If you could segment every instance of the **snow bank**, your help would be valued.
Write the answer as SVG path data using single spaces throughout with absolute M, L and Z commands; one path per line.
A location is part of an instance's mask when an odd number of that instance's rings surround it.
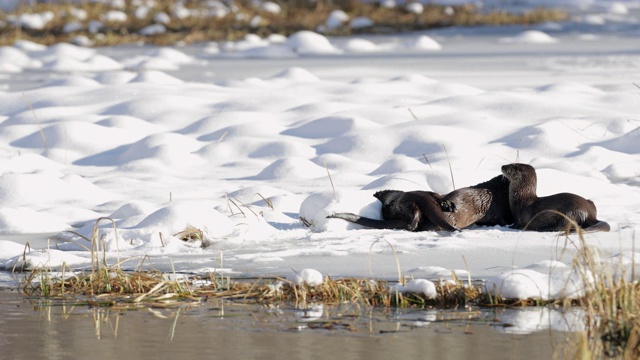
M 81 268 L 90 263 L 89 243 L 67 229 L 90 239 L 98 217 L 98 233 L 110 261 L 151 257 L 158 268 L 194 272 L 217 269 L 240 276 L 291 275 L 291 269 L 316 269 L 323 276 L 397 277 L 396 256 L 403 273 L 417 278 L 398 291 L 416 291 L 432 296 L 431 281 L 468 276 L 487 280 L 488 288 L 505 297 L 547 298 L 580 296 L 590 281 L 571 269 L 577 238 L 512 230 L 507 227 L 474 227 L 458 233 L 397 231 L 368 229 L 326 216 L 338 211 L 379 219 L 381 204 L 371 195 L 381 189 L 448 191 L 486 181 L 499 173 L 501 165 L 517 160 L 538 168 L 538 195 L 573 192 L 595 201 L 599 216 L 611 224 L 613 232 L 586 235 L 585 241 L 608 258 L 624 261 L 618 275 L 635 263 L 634 234 L 640 223 L 638 93 L 628 80 L 639 76 L 636 58 L 619 49 L 633 38 L 604 32 L 587 42 L 572 43 L 573 31 L 587 26 L 579 20 L 534 30 L 517 27 L 473 35 L 460 29 L 393 36 L 329 38 L 314 31 L 264 38 L 253 35 L 239 41 L 172 48 L 150 47 L 90 49 L 68 44 L 45 46 L 23 41 L 0 48 L 0 75 L 7 80 L 0 93 L 0 250 L 0 265 L 5 269 L 19 265 Z M 24 238 L 35 232 L 57 244 L 50 249 L 35 249 L 22 257 Z M 596 15 L 609 25 L 625 11 L 621 6 L 601 7 Z M 177 7 L 166 12 L 171 17 L 189 10 Z M 343 19 L 340 26 L 353 26 L 358 19 Z M 117 21 L 117 14 L 105 15 L 105 21 Z

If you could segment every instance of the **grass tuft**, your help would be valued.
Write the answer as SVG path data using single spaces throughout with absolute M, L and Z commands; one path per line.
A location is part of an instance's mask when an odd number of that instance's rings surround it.
M 178 233 L 177 233 L 173 235 L 183 241 L 199 241 L 203 242 L 205 241 L 204 236 L 204 232 L 200 229 L 190 226 L 189 225 L 186 229 Z
M 582 232 L 579 232 L 578 254 L 574 261 L 574 267 L 579 270 L 586 288 L 585 295 L 578 300 L 578 305 L 586 310 L 587 324 L 585 333 L 579 335 L 578 344 L 586 338 L 587 342 L 577 347 L 577 356 L 592 356 L 621 357 L 625 359 L 636 359 L 640 357 L 640 284 L 635 277 L 635 269 L 631 266 L 631 272 L 627 274 L 628 270 L 621 261 L 619 264 L 611 264 L 601 261 L 603 257 L 596 249 L 592 249 L 586 242 Z

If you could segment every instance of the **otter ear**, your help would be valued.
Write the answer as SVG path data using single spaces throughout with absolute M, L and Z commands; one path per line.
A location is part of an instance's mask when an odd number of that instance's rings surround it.
M 413 216 L 412 220 L 410 224 L 408 224 L 407 229 L 411 231 L 415 231 L 418 227 L 421 220 L 422 214 L 420 210 L 416 204 L 412 202 L 411 207 L 413 211 Z

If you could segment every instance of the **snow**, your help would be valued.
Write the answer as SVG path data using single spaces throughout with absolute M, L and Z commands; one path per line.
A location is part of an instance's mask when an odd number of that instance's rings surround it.
M 612 14 L 622 15 L 626 15 L 630 12 L 626 5 L 620 2 L 612 2 L 608 7 L 607 11 Z
M 279 14 L 281 11 L 281 6 L 273 2 L 268 1 L 261 4 L 260 9 L 265 12 L 273 14 Z
M 442 46 L 436 41 L 430 37 L 425 35 L 422 35 L 411 41 L 407 42 L 407 48 L 417 50 L 425 50 L 429 51 L 434 50 L 441 50 Z
M 49 11 L 41 13 L 30 13 L 20 14 L 16 20 L 15 18 L 13 22 L 24 28 L 37 30 L 41 30 L 45 28 L 54 18 L 54 14 Z
M 493 278 L 487 283 L 487 287 L 491 293 L 496 293 L 506 298 L 513 299 L 540 299 L 544 300 L 564 298 L 578 298 L 584 295 L 585 284 L 584 283 L 584 277 L 590 280 L 591 276 L 589 272 L 583 274 L 576 271 L 558 271 L 555 269 L 560 269 L 565 270 L 564 264 L 557 268 L 552 268 L 551 274 L 529 269 L 521 269 L 505 272 Z
M 166 32 L 166 27 L 163 25 L 159 23 L 160 24 L 155 24 L 149 25 L 143 28 L 139 31 L 140 34 L 146 36 L 152 36 L 156 35 L 163 34 Z
M 406 5 L 406 11 L 417 15 L 422 14 L 423 10 L 424 12 L 424 7 L 422 3 L 417 2 L 413 2 Z
M 409 281 L 404 285 L 397 283 L 392 286 L 392 291 L 396 291 L 402 293 L 413 293 L 422 295 L 428 298 L 435 298 L 437 295 L 436 288 L 434 283 L 428 280 L 424 279 L 414 279 Z
M 356 17 L 351 20 L 349 24 L 349 26 L 353 29 L 360 29 L 370 27 L 374 25 L 375 23 L 370 19 L 369 18 L 360 16 L 361 17 Z
M 512 37 L 508 37 L 502 38 L 499 41 L 507 43 L 536 43 L 541 44 L 552 43 L 556 43 L 558 40 L 541 31 L 537 30 L 528 30 L 523 32 Z
M 104 25 L 102 22 L 94 20 L 88 22 L 88 29 L 90 33 L 95 34 L 99 32 L 104 26 Z
M 519 231 L 504 227 L 472 227 L 456 233 L 372 230 L 325 216 L 335 212 L 350 212 L 379 219 L 380 203 L 371 195 L 379 189 L 428 190 L 444 193 L 487 180 L 500 173 L 500 166 L 517 160 L 537 167 L 540 195 L 571 191 L 596 202 L 599 217 L 611 224 L 612 232 L 585 234 L 585 242 L 600 253 L 602 264 L 616 268 L 612 273 L 627 274 L 636 262 L 635 235 L 640 224 L 640 120 L 638 116 L 640 64 L 636 43 L 640 4 L 632 1 L 610 3 L 597 2 L 577 9 L 569 22 L 496 28 L 451 28 L 418 33 L 332 38 L 310 31 L 264 39 L 252 34 L 239 41 L 175 47 L 128 46 L 94 49 L 67 44 L 44 46 L 24 41 L 0 48 L 0 75 L 4 80 L 0 100 L 0 267 L 10 271 L 15 265 L 87 268 L 91 261 L 88 242 L 74 233 L 90 238 L 97 221 L 101 241 L 108 260 L 126 259 L 125 268 L 148 256 L 158 269 L 194 273 L 216 270 L 235 276 L 280 276 L 312 285 L 324 277 L 359 276 L 397 280 L 397 260 L 403 273 L 414 278 L 396 289 L 433 295 L 433 282 L 453 276 L 486 280 L 487 287 L 505 297 L 545 299 L 580 296 L 592 278 L 575 270 L 573 259 L 581 244 L 575 236 Z M 194 227 L 203 231 L 190 242 L 181 241 L 181 234 Z M 105 15 L 103 21 L 117 21 L 118 13 Z
M 340 52 L 327 38 L 319 34 L 309 31 L 300 31 L 290 36 L 285 44 L 299 54 L 305 55 L 322 54 L 334 54 Z
M 128 17 L 126 13 L 122 11 L 114 10 L 110 10 L 101 16 L 101 20 L 105 21 L 106 22 L 123 22 L 127 21 Z
M 348 14 L 341 10 L 333 10 L 329 15 L 325 23 L 326 30 L 334 30 L 342 27 L 345 23 L 349 21 L 349 17 Z
M 88 15 L 86 10 L 82 9 L 74 8 L 70 8 L 68 11 L 75 19 L 80 20 L 86 20 L 86 19 Z
M 166 25 L 170 23 L 171 21 L 171 19 L 169 15 L 163 12 L 159 12 L 154 15 L 153 20 L 155 23 L 160 24 Z
M 71 33 L 79 31 L 83 29 L 83 25 L 81 23 L 77 22 L 69 22 L 64 25 L 63 30 L 64 33 Z
M 302 269 L 301 271 L 296 273 L 290 277 L 290 281 L 296 285 L 300 285 L 305 284 L 312 287 L 320 285 L 324 282 L 323 275 L 318 271 L 314 269 Z

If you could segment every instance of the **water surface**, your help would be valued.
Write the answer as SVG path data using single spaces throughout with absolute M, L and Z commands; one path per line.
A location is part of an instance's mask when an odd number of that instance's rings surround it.
M 502 321 L 519 310 L 450 312 L 421 310 L 383 310 L 361 309 L 352 306 L 338 307 L 309 306 L 304 309 L 212 301 L 183 306 L 147 306 L 136 309 L 79 304 L 73 301 L 56 301 L 26 298 L 15 290 L 0 290 L 0 347 L 5 359 L 186 359 L 190 358 L 253 359 L 343 359 L 347 358 L 496 359 L 513 359 L 552 358 L 558 346 L 566 340 L 568 333 L 554 330 L 536 331 L 520 331 L 514 324 Z

